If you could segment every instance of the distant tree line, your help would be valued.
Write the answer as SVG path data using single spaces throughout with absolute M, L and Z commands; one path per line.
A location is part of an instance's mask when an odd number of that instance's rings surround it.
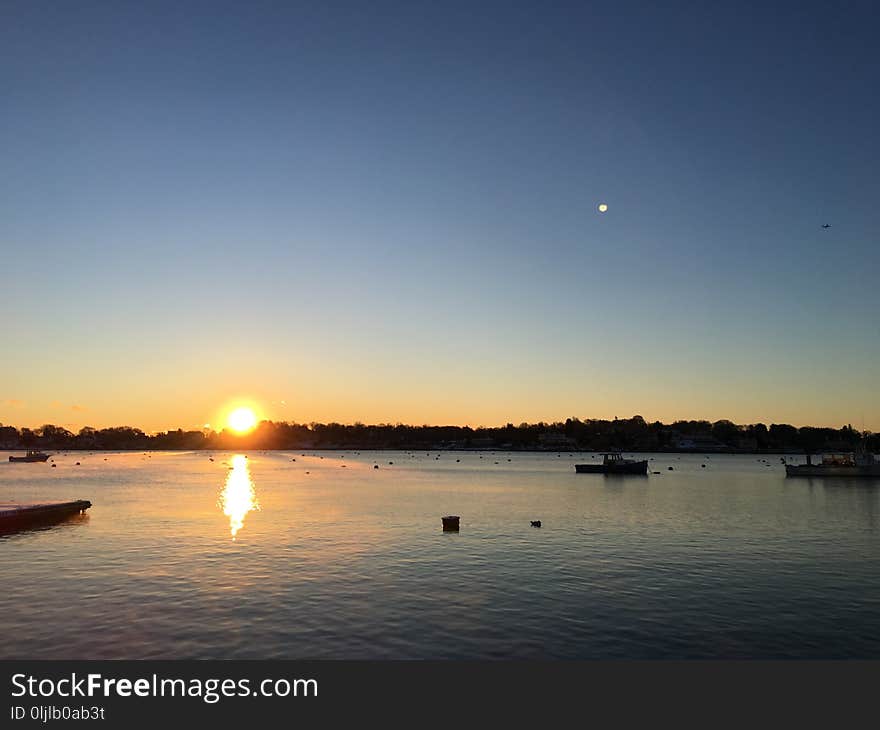
M 441 426 L 392 424 L 295 423 L 263 421 L 252 431 L 244 435 L 227 430 L 175 430 L 153 434 L 128 426 L 97 429 L 87 426 L 74 433 L 62 427 L 50 424 L 34 429 L 0 425 L 0 449 L 125 450 L 340 449 L 492 449 L 566 451 L 578 450 L 759 452 L 855 450 L 863 446 L 874 452 L 880 451 L 880 434 L 861 433 L 849 425 L 839 428 L 796 427 L 788 424 L 759 424 L 738 425 L 728 421 L 677 421 L 673 423 L 649 422 L 637 415 L 631 418 L 610 420 L 569 418 L 565 422 L 508 424 L 500 427 Z

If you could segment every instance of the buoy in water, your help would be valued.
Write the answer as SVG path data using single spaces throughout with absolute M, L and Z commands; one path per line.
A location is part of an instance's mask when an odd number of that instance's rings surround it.
M 441 518 L 444 531 L 459 531 L 460 516 L 445 516 Z
M 543 525 L 542 524 L 540 520 L 532 520 L 534 521 L 530 521 L 531 526 L 538 528 L 539 528 Z

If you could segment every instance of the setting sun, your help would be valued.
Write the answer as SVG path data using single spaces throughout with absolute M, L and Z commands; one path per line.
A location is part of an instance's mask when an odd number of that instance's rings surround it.
M 243 433 L 252 430 L 257 423 L 257 417 L 255 413 L 252 409 L 245 407 L 239 407 L 232 411 L 227 418 L 227 425 L 233 430 L 239 433 Z

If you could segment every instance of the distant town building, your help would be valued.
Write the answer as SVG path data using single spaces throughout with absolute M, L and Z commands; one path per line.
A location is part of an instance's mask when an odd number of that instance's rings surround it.
M 682 450 L 698 450 L 702 451 L 711 450 L 727 449 L 727 446 L 710 435 L 698 435 L 690 437 L 683 437 L 678 440 L 676 447 Z
M 737 448 L 744 451 L 757 451 L 758 447 L 758 441 L 756 437 L 740 437 L 737 442 Z
M 551 449 L 561 449 L 572 448 L 577 446 L 576 440 L 561 433 L 543 433 L 538 435 L 538 443 L 542 448 Z

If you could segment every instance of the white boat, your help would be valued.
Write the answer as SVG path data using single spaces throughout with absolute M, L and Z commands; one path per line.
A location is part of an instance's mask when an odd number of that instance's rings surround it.
M 830 453 L 824 454 L 821 463 L 813 464 L 811 455 L 807 454 L 807 463 L 803 465 L 793 465 L 785 464 L 786 476 L 819 477 L 880 477 L 880 463 L 871 452 L 848 452 L 846 453 Z

